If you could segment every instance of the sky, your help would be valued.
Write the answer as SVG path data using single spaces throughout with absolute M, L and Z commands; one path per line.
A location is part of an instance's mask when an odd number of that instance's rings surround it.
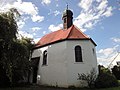
M 116 61 L 120 61 L 120 53 L 118 56 L 118 54 L 120 51 L 120 3 L 118 3 L 119 0 L 0 0 L 0 12 L 4 12 L 9 10 L 11 8 L 16 8 L 20 14 L 22 16 L 18 19 L 20 20 L 17 22 L 19 28 L 18 32 L 19 34 L 24 36 L 25 37 L 33 38 L 35 42 L 36 42 L 44 35 L 49 33 L 60 29 L 63 28 L 62 14 L 65 9 L 66 9 L 66 5 L 68 4 L 68 8 L 73 11 L 73 22 L 80 30 L 86 34 L 91 38 L 92 38 L 97 45 L 96 49 L 97 57 L 98 64 L 104 65 L 106 67 L 111 66 L 117 63 L 116 62 Z M 110 64 L 113 60 L 113 63 L 110 65 Z

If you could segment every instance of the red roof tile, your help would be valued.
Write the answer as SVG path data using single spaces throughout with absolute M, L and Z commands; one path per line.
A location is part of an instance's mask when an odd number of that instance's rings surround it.
M 44 36 L 40 39 L 36 45 L 36 47 L 40 47 L 46 45 L 59 41 L 69 39 L 90 39 L 91 40 L 88 36 L 81 32 L 80 29 L 79 30 L 76 26 L 72 25 L 71 27 L 66 30 L 64 30 L 62 29 L 48 34 Z M 95 44 L 93 41 L 92 42 Z

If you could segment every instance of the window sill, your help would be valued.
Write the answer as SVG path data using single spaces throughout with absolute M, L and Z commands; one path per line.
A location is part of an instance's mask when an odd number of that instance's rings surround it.
M 74 64 L 84 64 L 84 62 L 74 62 Z
M 47 66 L 49 65 L 42 65 L 42 67 Z

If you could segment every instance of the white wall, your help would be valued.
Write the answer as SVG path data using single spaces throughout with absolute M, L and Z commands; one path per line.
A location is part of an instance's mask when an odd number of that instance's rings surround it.
M 68 54 L 67 55 L 67 59 L 68 63 L 67 68 L 68 84 L 69 86 L 73 85 L 77 87 L 78 86 L 80 86 L 80 82 L 79 81 L 78 79 L 77 81 L 78 77 L 78 73 L 82 74 L 83 73 L 90 73 L 88 72 L 94 68 L 96 68 L 96 70 L 98 70 L 97 65 L 96 51 L 95 48 L 94 44 L 89 40 L 83 40 L 81 41 L 77 40 L 75 41 L 67 41 L 67 48 L 66 53 L 70 53 Z M 76 45 L 80 45 L 82 50 L 82 58 L 83 62 L 75 62 L 75 49 L 74 51 Z M 93 48 L 95 52 L 93 54 Z M 83 85 L 81 85 L 81 86 L 85 86 Z
M 78 41 L 65 41 L 54 44 L 44 47 L 34 50 L 32 57 L 35 57 L 40 56 L 40 60 L 38 74 L 38 75 L 42 76 L 40 78 L 40 80 L 38 80 L 38 84 L 48 85 L 52 86 L 67 87 L 72 85 L 77 86 L 79 85 L 79 81 L 77 80 L 78 76 L 78 73 L 86 73 L 90 71 L 93 67 L 97 67 L 96 56 L 96 51 L 93 55 L 93 47 L 95 50 L 95 47 L 91 41 L 87 40 L 81 40 L 83 41 L 76 40 Z M 74 49 L 76 45 L 80 45 L 82 49 L 83 61 L 83 62 L 76 63 L 75 60 L 75 54 Z M 48 58 L 47 65 L 45 66 L 42 65 L 43 59 L 43 53 L 46 49 L 48 52 Z
M 59 43 L 58 43 L 44 47 L 39 49 L 41 51 L 40 60 L 39 68 L 38 73 L 41 77 L 41 79 L 42 80 L 38 81 L 38 83 L 46 85 L 55 86 L 60 85 L 58 86 L 65 87 L 67 86 L 67 82 L 66 67 L 66 58 L 65 60 L 66 56 L 65 50 L 66 48 L 66 42 L 61 42 Z M 43 53 L 46 49 L 48 53 L 47 65 L 45 66 L 42 65 L 43 59 Z M 35 56 L 34 54 L 38 52 L 38 50 L 35 51 L 37 52 L 34 52 L 33 56 Z

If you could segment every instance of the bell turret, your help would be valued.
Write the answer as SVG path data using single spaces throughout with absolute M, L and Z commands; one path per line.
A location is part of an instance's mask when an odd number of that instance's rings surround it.
M 72 11 L 68 9 L 68 5 L 67 4 L 67 9 L 64 10 L 62 17 L 63 23 L 63 27 L 64 29 L 68 29 L 69 27 L 73 25 L 73 20 L 72 22 L 73 16 L 73 12 Z

